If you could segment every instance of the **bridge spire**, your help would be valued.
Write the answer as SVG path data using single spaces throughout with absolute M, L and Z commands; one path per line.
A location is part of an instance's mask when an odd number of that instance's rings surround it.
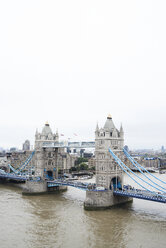
M 55 137 L 56 136 L 57 141 L 59 141 L 59 137 L 58 128 L 56 131 Z
M 124 138 L 122 137 L 124 137 L 124 133 L 122 125 L 122 124 L 121 122 L 120 131 L 120 137 Z
M 99 128 L 98 123 L 97 121 L 96 127 L 96 131 L 99 131 Z
M 49 126 L 48 120 L 47 122 L 46 120 L 45 126 Z
M 122 133 L 124 133 L 122 125 L 122 124 L 121 122 L 120 131 Z
M 112 119 L 112 117 L 110 113 L 109 113 L 107 117 L 107 119 Z
M 112 119 L 112 117 L 109 113 L 108 115 L 104 126 L 104 129 L 110 131 L 114 129 L 116 129 Z

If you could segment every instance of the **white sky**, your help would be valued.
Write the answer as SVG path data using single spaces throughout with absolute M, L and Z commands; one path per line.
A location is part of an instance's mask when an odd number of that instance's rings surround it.
M 39 0 L 26 1 L 20 0 L 6 0 L 0 2 L 0 105 L 1 109 L 0 128 L 0 147 L 18 146 L 22 147 L 22 143 L 28 138 L 33 145 L 36 127 L 40 132 L 44 124 L 48 120 L 53 131 L 57 129 L 67 137 L 74 138 L 72 134 L 77 132 L 79 139 L 93 140 L 97 120 L 100 127 L 104 125 L 108 113 L 112 114 L 114 122 L 118 129 L 122 121 L 125 134 L 125 143 L 131 148 L 159 148 L 166 143 L 166 116 L 165 112 L 166 102 L 166 0 L 144 0 L 113 0 L 103 1 L 91 0 L 58 0 L 49 0 L 45 1 Z

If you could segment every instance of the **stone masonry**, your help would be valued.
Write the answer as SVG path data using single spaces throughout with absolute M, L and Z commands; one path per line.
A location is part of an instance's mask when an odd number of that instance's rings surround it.
M 131 200 L 130 198 L 118 197 L 113 195 L 113 189 L 117 187 L 118 188 L 122 188 L 123 184 L 123 173 L 120 167 L 117 165 L 109 152 L 109 147 L 123 162 L 124 158 L 123 152 L 124 140 L 124 132 L 121 124 L 120 130 L 117 129 L 114 124 L 110 115 L 109 114 L 105 123 L 104 127 L 99 129 L 98 124 L 97 124 L 95 132 L 95 149 L 96 171 L 96 184 L 97 188 L 101 187 L 106 189 L 106 191 L 86 191 L 86 199 L 84 205 L 86 209 L 94 209 L 111 207 L 111 206 L 126 202 Z

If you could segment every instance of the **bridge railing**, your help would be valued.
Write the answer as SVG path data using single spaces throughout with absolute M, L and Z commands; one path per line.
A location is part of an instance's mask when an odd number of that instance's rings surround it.
M 147 200 L 159 202 L 166 203 L 166 196 L 165 194 L 161 195 L 160 193 L 156 193 L 154 196 L 154 194 L 144 190 L 136 189 L 124 190 L 120 190 L 116 189 L 118 190 L 114 190 L 114 195 L 117 195 L 129 197 L 142 199 Z

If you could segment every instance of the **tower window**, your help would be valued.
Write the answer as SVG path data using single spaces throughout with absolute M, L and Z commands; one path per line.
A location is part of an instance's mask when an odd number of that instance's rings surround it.
M 112 137 L 112 132 L 110 132 L 110 136 Z

